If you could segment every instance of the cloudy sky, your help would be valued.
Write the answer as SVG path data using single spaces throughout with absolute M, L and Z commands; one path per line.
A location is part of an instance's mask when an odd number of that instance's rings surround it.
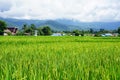
M 39 20 L 48 19 L 59 19 L 63 18 L 68 19 L 72 19 L 86 22 L 99 21 L 120 21 L 120 0 L 0 0 L 0 17 L 9 18 L 26 19 L 41 19 Z

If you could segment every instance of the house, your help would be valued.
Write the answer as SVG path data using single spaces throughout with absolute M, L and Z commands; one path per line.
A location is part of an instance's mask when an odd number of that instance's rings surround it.
M 53 33 L 52 36 L 64 36 L 66 34 L 58 33 Z
M 6 27 L 8 28 L 4 30 L 4 35 L 15 35 L 17 32 L 18 28 L 14 27 Z
M 119 34 L 117 33 L 113 33 L 114 38 L 115 37 L 119 36 Z
M 109 37 L 114 35 L 110 33 L 104 33 L 106 34 L 101 34 L 102 37 Z

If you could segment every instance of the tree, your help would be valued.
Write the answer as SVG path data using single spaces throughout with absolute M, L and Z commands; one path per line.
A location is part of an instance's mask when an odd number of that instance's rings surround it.
M 84 36 L 84 32 L 85 33 L 83 29 L 80 34 L 82 35 L 80 36 Z
M 24 35 L 23 31 L 19 30 L 18 30 L 16 34 L 18 36 L 20 36 Z
M 79 36 L 80 35 L 80 31 L 78 30 L 74 30 L 73 33 L 75 36 Z
M 103 33 L 105 30 L 103 29 L 101 29 L 98 31 Z
M 41 27 L 40 27 L 36 30 L 38 30 L 38 35 L 44 35 L 44 34 Z
M 31 35 L 34 35 L 35 34 L 36 26 L 33 24 L 30 25 L 31 31 Z
M 92 33 L 93 35 L 94 31 L 91 27 L 90 29 L 90 33 Z
M 3 35 L 4 34 L 4 30 L 8 27 L 7 26 L 6 22 L 0 20 L 0 35 Z
M 30 25 L 31 29 L 36 30 L 36 26 L 33 24 Z
M 26 32 L 27 26 L 28 28 L 27 24 L 23 24 L 22 30 L 24 31 L 22 32 Z
M 32 34 L 32 30 L 29 26 L 25 31 L 27 33 L 28 33 Z
M 100 34 L 109 33 L 110 31 L 103 29 L 101 29 L 97 32 Z
M 22 29 L 23 31 L 23 33 L 29 33 L 30 35 L 34 35 L 35 29 L 36 31 L 36 26 L 33 24 L 30 25 L 24 24 Z
M 118 34 L 120 34 L 120 27 L 118 27 L 118 31 L 117 29 Z
M 50 27 L 48 26 L 46 26 L 42 28 L 42 32 L 44 33 L 44 35 L 48 36 L 46 35 L 51 35 L 52 33 L 52 31 Z

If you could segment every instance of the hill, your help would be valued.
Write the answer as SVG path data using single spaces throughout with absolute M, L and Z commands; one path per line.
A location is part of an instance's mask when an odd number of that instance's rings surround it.
M 20 29 L 22 28 L 23 24 L 29 24 L 27 25 L 34 24 L 38 27 L 47 25 L 49 26 L 54 30 L 60 31 L 64 31 L 68 30 L 66 31 L 78 29 L 81 30 L 87 30 L 91 28 L 96 30 L 100 29 L 113 30 L 118 29 L 116 28 L 120 27 L 120 22 L 81 22 L 73 20 L 65 19 L 48 20 L 32 20 L 18 19 L 4 18 L 0 18 L 0 20 L 1 20 L 5 21 L 8 25 L 9 26 L 15 26 L 19 28 Z

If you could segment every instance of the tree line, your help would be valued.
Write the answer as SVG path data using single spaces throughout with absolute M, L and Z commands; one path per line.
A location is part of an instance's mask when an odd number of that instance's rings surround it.
M 34 35 L 35 34 L 35 30 L 37 30 L 37 34 L 40 35 L 42 35 L 47 36 L 52 34 L 52 31 L 50 27 L 49 26 L 45 26 L 39 27 L 38 28 L 33 24 L 29 25 L 25 24 L 24 23 L 22 29 L 19 30 L 17 34 L 18 35 Z
M 50 27 L 49 26 L 45 26 L 39 27 L 37 28 L 34 24 L 26 25 L 28 24 L 23 24 L 22 29 L 19 29 L 16 35 L 34 35 L 35 34 L 35 30 L 37 30 L 38 35 L 42 35 L 47 36 L 52 34 L 52 31 Z M 4 30 L 7 29 L 7 25 L 5 21 L 0 20 L 0 35 L 4 35 Z
M 68 35 L 80 36 L 84 36 L 86 34 L 95 34 L 95 36 L 100 36 L 100 34 L 109 33 L 118 33 L 120 36 L 120 27 L 117 28 L 119 29 L 113 30 L 109 31 L 111 30 L 106 30 L 102 29 L 98 30 L 97 31 L 91 28 L 88 30 L 78 30 L 78 29 L 71 31 L 56 31 L 52 30 L 49 26 L 45 26 L 37 27 L 33 24 L 27 25 L 29 24 L 23 24 L 22 28 L 18 30 L 17 34 L 15 35 L 34 35 L 35 33 L 35 29 L 37 31 L 37 35 L 48 36 L 52 34 L 53 33 L 64 33 Z M 7 29 L 7 25 L 5 21 L 0 20 L 0 35 L 3 35 L 4 34 L 4 30 Z

